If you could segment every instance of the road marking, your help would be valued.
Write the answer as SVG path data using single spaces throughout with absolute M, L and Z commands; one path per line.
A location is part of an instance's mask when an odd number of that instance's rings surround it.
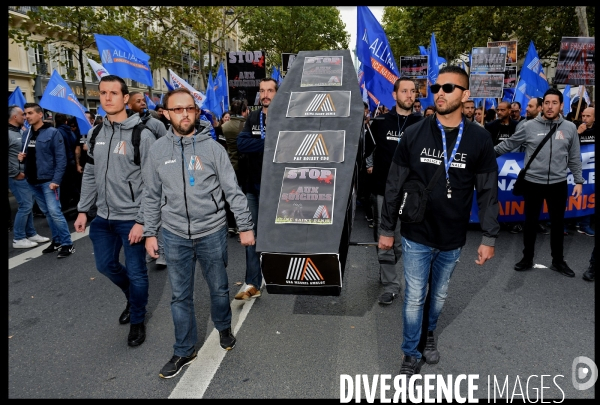
M 194 362 L 190 364 L 168 399 L 187 398 L 201 399 L 224 358 L 227 352 L 220 347 L 219 340 L 219 332 L 214 328 L 199 351 L 197 358 Z M 246 318 L 251 308 L 256 300 L 256 298 L 247 301 L 234 299 L 231 304 L 232 314 L 232 327 L 233 333 L 236 337 L 238 332 Z M 246 288 L 245 284 L 240 289 L 241 292 Z
M 39 244 L 37 247 L 30 249 L 23 253 L 15 256 L 9 259 L 9 270 L 18 266 L 30 260 L 35 259 L 43 255 L 42 251 L 47 247 L 50 242 Z M 86 227 L 85 231 L 81 233 L 76 232 L 71 234 L 71 238 L 73 242 L 82 238 L 89 235 L 89 227 Z

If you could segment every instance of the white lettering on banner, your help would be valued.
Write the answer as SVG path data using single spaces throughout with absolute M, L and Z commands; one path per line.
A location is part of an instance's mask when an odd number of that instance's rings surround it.
M 595 167 L 595 152 L 585 152 L 581 154 L 582 156 L 582 170 L 594 169 Z
M 229 62 L 233 64 L 238 63 L 249 63 L 261 61 L 260 60 L 262 56 L 262 51 L 246 51 L 248 52 L 241 51 L 236 52 L 229 52 Z
M 500 170 L 498 175 L 499 177 L 506 176 L 509 174 L 513 174 L 513 175 L 517 176 L 521 169 L 519 165 L 516 160 L 513 160 L 507 159 L 502 166 Z

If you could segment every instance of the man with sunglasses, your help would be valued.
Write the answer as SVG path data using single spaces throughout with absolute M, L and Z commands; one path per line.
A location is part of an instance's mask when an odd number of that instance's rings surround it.
M 427 186 L 441 164 L 442 172 L 428 199 L 423 221 L 418 223 L 403 223 L 401 227 L 405 288 L 403 312 L 403 358 L 400 373 L 409 376 L 420 373 L 423 358 L 427 364 L 436 364 L 440 358 L 434 334 L 448 291 L 449 280 L 459 260 L 466 239 L 474 190 L 477 191 L 478 214 L 483 235 L 475 263 L 482 265 L 494 256 L 494 246 L 499 230 L 497 192 L 498 168 L 491 138 L 486 130 L 466 119 L 462 113 L 462 105 L 470 96 L 468 74 L 459 66 L 446 66 L 440 70 L 436 83 L 430 87 L 434 97 L 436 112 L 433 118 L 425 119 L 407 128 L 395 152 L 386 183 L 379 243 L 379 249 L 392 249 L 394 242 L 394 231 L 403 194 L 402 187 L 407 180 L 417 179 Z
M 376 241 L 379 236 L 379 225 L 381 221 L 381 209 L 383 202 L 387 177 L 394 153 L 406 128 L 421 120 L 423 116 L 412 112 L 417 94 L 414 79 L 404 76 L 396 80 L 393 89 L 392 95 L 397 104 L 388 112 L 372 120 L 371 129 L 373 136 L 365 136 L 365 156 L 373 156 L 367 163 L 367 173 L 371 175 L 371 205 L 373 209 L 374 230 Z M 384 250 L 378 249 L 379 273 L 383 291 L 378 300 L 380 305 L 390 305 L 398 296 L 401 286 L 400 271 L 396 268 L 402 254 L 402 249 L 400 237 L 400 224 L 397 222 L 395 229 L 395 241 L 394 248 Z
M 246 198 L 239 187 L 226 150 L 218 142 L 214 142 L 209 132 L 210 122 L 200 121 L 200 128 L 197 132 L 194 125 L 197 111 L 192 93 L 187 88 L 178 88 L 165 93 L 163 114 L 172 122 L 170 128 L 165 136 L 156 141 L 150 150 L 149 164 L 143 167 L 147 184 L 144 201 L 144 214 L 146 250 L 153 258 L 158 256 L 157 232 L 160 225 L 164 244 L 164 250 L 172 292 L 171 309 L 175 332 L 174 354 L 158 374 L 162 378 L 171 378 L 177 375 L 185 365 L 190 364 L 197 357 L 196 346 L 198 336 L 194 306 L 194 284 L 197 260 L 210 292 L 211 318 L 215 327 L 219 331 L 220 345 L 224 350 L 231 350 L 237 342 L 231 330 L 232 313 L 229 298 L 229 286 L 226 268 L 227 264 L 227 223 L 225 203 L 228 202 L 240 231 L 240 241 L 243 246 L 251 246 L 255 244 L 252 219 Z
M 85 232 L 87 220 L 87 214 L 95 202 L 97 213 L 90 225 L 89 236 L 92 242 L 97 269 L 123 291 L 127 302 L 125 309 L 121 314 L 118 320 L 120 324 L 130 323 L 130 330 L 128 336 L 128 345 L 133 347 L 141 345 L 146 338 L 145 319 L 149 283 L 145 257 L 146 252 L 143 241 L 143 231 L 144 221 L 142 207 L 143 192 L 146 182 L 142 169 L 148 162 L 147 156 L 151 145 L 156 139 L 153 133 L 146 128 L 142 130 L 139 148 L 140 164 L 134 162 L 134 147 L 132 142 L 134 127 L 142 121 L 136 112 L 129 117 L 125 106 L 129 98 L 128 86 L 121 77 L 113 75 L 102 76 L 99 84 L 100 102 L 106 116 L 96 137 L 93 149 L 90 142 L 94 129 L 90 129 L 87 138 L 88 158 L 84 169 L 81 193 L 78 209 L 79 213 L 74 225 L 77 232 Z M 121 248 L 124 249 L 125 265 L 119 261 Z

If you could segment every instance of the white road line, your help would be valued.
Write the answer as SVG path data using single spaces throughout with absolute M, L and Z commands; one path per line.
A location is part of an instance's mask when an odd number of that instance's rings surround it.
M 9 270 L 18 266 L 30 260 L 35 259 L 43 255 L 42 251 L 52 242 L 47 242 L 49 243 L 39 244 L 36 248 L 29 249 L 25 252 L 19 255 L 17 255 L 9 259 Z M 71 238 L 73 242 L 82 238 L 89 235 L 89 227 L 86 227 L 85 231 L 81 233 L 75 232 L 71 234 Z
M 184 374 L 169 397 L 169 399 L 187 398 L 201 399 L 224 358 L 227 352 L 221 349 L 219 342 L 219 332 L 214 328 L 198 353 L 197 359 L 189 365 L 187 370 L 183 370 Z M 248 314 L 256 299 L 251 299 L 247 301 L 234 299 L 231 304 L 232 314 L 232 332 L 236 336 Z M 245 283 L 239 291 L 246 289 Z

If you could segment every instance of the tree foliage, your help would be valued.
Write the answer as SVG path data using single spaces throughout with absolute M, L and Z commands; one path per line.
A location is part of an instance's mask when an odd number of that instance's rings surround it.
M 255 7 L 239 17 L 240 28 L 244 36 L 243 40 L 247 51 L 262 50 L 266 52 L 266 60 L 267 66 L 279 66 L 281 62 L 281 53 L 297 53 L 301 51 L 348 49 L 349 37 L 345 30 L 345 25 L 342 21 L 339 10 L 333 6 L 268 6 L 268 7 Z
M 468 55 L 473 47 L 485 47 L 489 41 L 517 40 L 518 58 L 524 57 L 532 40 L 541 59 L 555 60 L 562 37 L 575 37 L 580 36 L 575 6 L 478 6 L 408 7 L 387 6 L 384 10 L 382 24 L 396 58 L 419 54 L 419 45 L 429 47 L 431 35 L 434 32 L 439 56 L 443 57 L 450 63 L 461 55 Z M 595 7 L 587 6 L 587 16 L 590 29 L 590 36 L 594 36 L 595 16 Z

